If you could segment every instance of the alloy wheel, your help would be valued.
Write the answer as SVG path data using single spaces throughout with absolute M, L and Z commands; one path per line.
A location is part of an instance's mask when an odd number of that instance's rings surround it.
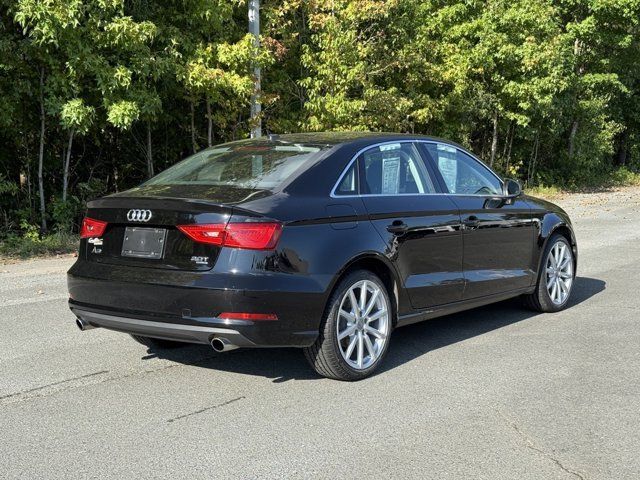
M 557 241 L 550 250 L 546 262 L 546 281 L 547 291 L 552 302 L 556 305 L 562 305 L 567 299 L 570 293 L 573 281 L 573 257 L 569 247 L 564 241 Z
M 337 316 L 337 337 L 339 348 L 343 358 L 351 368 L 363 371 L 373 365 L 383 352 L 390 332 L 390 318 L 388 302 L 379 285 L 369 280 L 363 280 L 356 283 L 349 288 L 341 300 Z

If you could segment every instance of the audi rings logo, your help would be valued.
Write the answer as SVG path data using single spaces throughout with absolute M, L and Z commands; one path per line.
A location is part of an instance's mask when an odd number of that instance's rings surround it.
M 148 222 L 152 217 L 152 213 L 150 210 L 136 209 L 130 209 L 127 214 L 127 220 L 135 222 Z

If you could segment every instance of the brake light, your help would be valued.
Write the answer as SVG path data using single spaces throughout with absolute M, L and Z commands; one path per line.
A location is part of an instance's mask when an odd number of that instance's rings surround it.
M 225 224 L 204 224 L 200 225 L 178 225 L 177 228 L 193 240 L 199 243 L 211 244 L 214 245 L 222 245 L 225 237 Z
M 253 320 L 251 321 L 259 320 L 273 321 L 278 320 L 277 315 L 273 314 L 256 313 L 236 312 L 223 312 L 217 317 L 221 319 L 238 320 Z
M 200 243 L 246 249 L 265 250 L 274 249 L 277 244 L 282 228 L 282 224 L 275 222 L 249 222 L 245 223 L 211 224 L 193 225 L 180 225 L 176 227 L 193 240 Z
M 103 234 L 108 224 L 107 222 L 102 221 L 85 217 L 82 222 L 80 233 L 80 237 L 83 238 L 101 237 Z

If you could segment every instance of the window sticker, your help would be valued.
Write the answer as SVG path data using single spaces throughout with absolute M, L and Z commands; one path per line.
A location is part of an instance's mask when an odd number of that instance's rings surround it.
M 383 161 L 382 184 L 382 194 L 397 194 L 398 192 L 400 165 L 400 157 L 393 157 L 391 158 L 384 158 Z
M 393 144 L 382 145 L 378 147 L 381 152 L 394 150 L 401 149 L 401 144 L 399 143 L 395 143 Z
M 438 168 L 450 193 L 456 193 L 457 177 L 457 172 L 456 149 L 450 146 L 438 144 L 437 146 L 438 154 Z

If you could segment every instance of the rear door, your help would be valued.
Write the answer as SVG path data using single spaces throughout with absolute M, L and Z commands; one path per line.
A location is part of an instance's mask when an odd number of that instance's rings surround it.
M 462 270 L 462 240 L 458 210 L 449 197 L 440 193 L 434 174 L 423 160 L 416 142 L 404 141 L 373 146 L 359 155 L 357 162 L 361 195 L 370 219 L 378 232 L 387 244 L 387 254 L 397 267 L 404 286 L 407 290 L 413 308 L 418 309 L 458 301 L 462 296 L 464 281 Z
M 463 225 L 465 289 L 463 299 L 470 299 L 509 291 L 530 286 L 535 278 L 535 273 L 532 267 L 532 258 L 534 234 L 531 209 L 523 197 L 504 201 L 496 201 L 494 197 L 502 195 L 502 182 L 493 172 L 476 159 L 459 149 L 445 143 L 424 143 L 434 165 L 440 180 L 459 209 Z

